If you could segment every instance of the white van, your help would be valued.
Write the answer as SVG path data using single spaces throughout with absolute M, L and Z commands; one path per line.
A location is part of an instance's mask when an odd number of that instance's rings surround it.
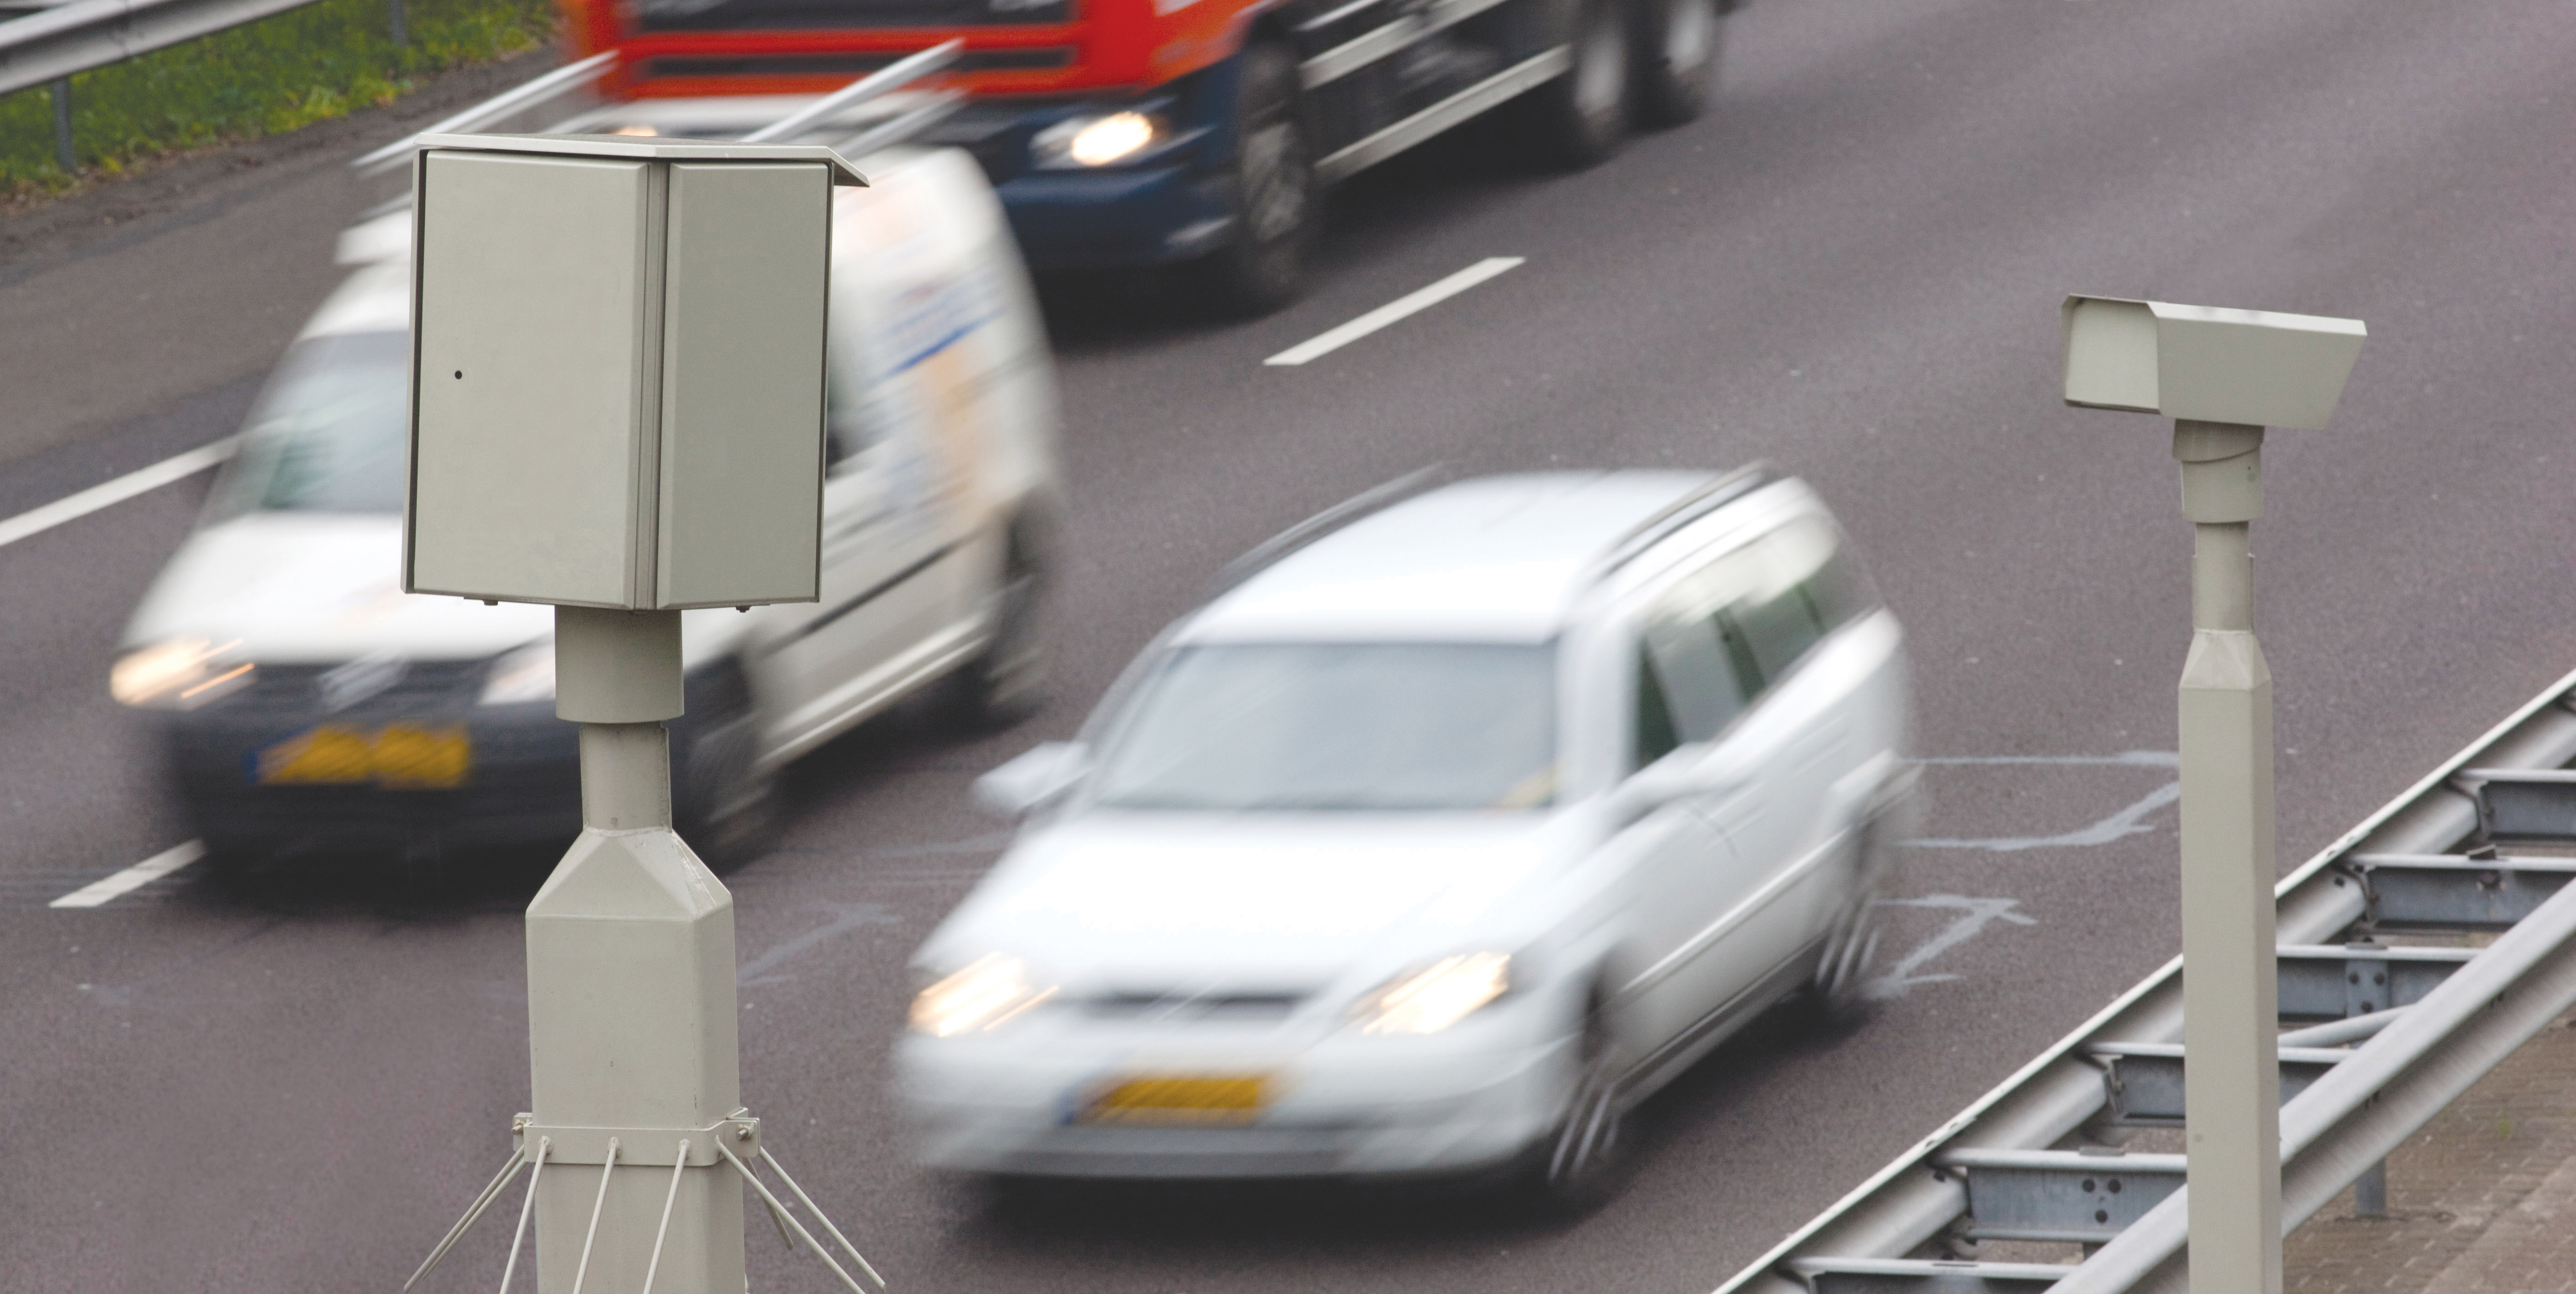
M 291 848 L 412 849 L 568 839 L 580 830 L 575 725 L 555 718 L 551 613 L 546 607 L 407 595 L 397 587 L 405 433 L 409 214 L 405 210 L 344 234 L 341 259 L 357 266 L 290 348 L 244 428 L 200 523 L 131 617 L 110 684 L 118 701 L 156 713 L 173 783 L 215 861 L 236 861 Z M 873 187 L 838 190 L 833 246 L 822 599 L 812 604 L 686 612 L 687 715 L 672 722 L 675 811 L 691 843 L 717 863 L 757 849 L 776 816 L 775 776 L 781 766 L 903 698 L 932 687 L 959 722 L 989 726 L 1031 706 L 1044 663 L 1037 607 L 1047 577 L 1056 486 L 1056 389 L 1043 326 L 1006 222 L 978 167 L 961 151 L 893 148 L 862 159 Z

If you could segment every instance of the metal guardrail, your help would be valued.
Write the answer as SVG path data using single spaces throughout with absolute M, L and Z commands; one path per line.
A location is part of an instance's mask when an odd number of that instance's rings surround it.
M 420 135 L 479 132 L 517 112 L 528 110 L 579 90 L 608 73 L 618 55 L 612 50 L 560 67 L 353 160 L 350 165 L 363 174 L 377 174 L 409 163 Z
M 2325 1021 L 2281 1035 L 2284 1233 L 2358 1181 L 2370 1194 L 2386 1155 L 2576 999 L 2576 857 L 2507 854 L 2497 840 L 2568 849 L 2576 836 L 2576 679 L 2571 673 L 2292 873 L 2276 887 L 2283 1021 Z M 1964 1294 L 1970 1290 L 2063 1294 L 2185 1290 L 2186 1194 L 2178 1156 L 2126 1153 L 2113 1144 L 2127 1127 L 2175 1127 L 2181 1118 L 2181 960 L 2173 959 L 1719 1288 L 1718 1294 Z M 1979 1261 L 1975 1253 L 1988 1240 L 2076 1242 L 2088 1256 L 2075 1266 Z M 2380 935 L 2497 935 L 2485 949 L 2389 946 Z
M 71 0 L 22 17 L 0 21 L 0 95 L 49 83 L 55 121 L 57 161 L 66 173 L 76 169 L 71 113 L 70 76 L 310 4 L 315 0 Z M 409 44 L 404 0 L 387 0 L 390 36 L 397 45 Z

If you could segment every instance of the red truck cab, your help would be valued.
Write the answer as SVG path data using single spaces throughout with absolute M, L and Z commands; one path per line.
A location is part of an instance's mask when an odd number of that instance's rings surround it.
M 987 171 L 1033 269 L 1089 269 L 1192 262 L 1222 298 L 1248 312 L 1281 305 L 1296 292 L 1326 186 L 1470 118 L 1499 109 L 1517 114 L 1531 152 L 1557 164 L 1583 165 L 1613 152 L 1633 116 L 1669 123 L 1697 114 L 1714 61 L 1720 0 L 563 0 L 576 55 L 619 52 L 602 88 L 613 98 L 819 94 L 954 37 L 966 48 L 940 79 L 969 98 L 920 140 L 966 148 Z

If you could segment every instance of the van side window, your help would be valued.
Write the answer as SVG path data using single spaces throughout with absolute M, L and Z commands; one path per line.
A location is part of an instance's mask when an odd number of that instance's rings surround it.
M 1682 582 L 1668 598 L 1675 616 L 1705 620 L 1723 656 L 1738 699 L 1726 717 L 1787 673 L 1826 634 L 1875 608 L 1877 597 L 1827 521 L 1810 517 L 1796 519 L 1744 546 L 1731 551 Z
M 1675 732 L 1681 742 L 1709 741 L 1741 711 L 1744 696 L 1714 620 L 1708 616 L 1687 614 L 1686 608 L 1667 604 L 1648 617 L 1642 636 L 1646 655 L 1655 670 Z
M 1638 673 L 1635 767 L 1643 767 L 1681 744 L 1711 740 L 1740 713 L 1747 697 L 1717 620 L 1695 597 L 1687 580 L 1651 608 L 1641 628 Z
M 1678 747 L 1680 739 L 1652 652 L 1641 645 L 1636 665 L 1636 691 L 1634 711 L 1634 747 L 1632 769 L 1644 768 Z

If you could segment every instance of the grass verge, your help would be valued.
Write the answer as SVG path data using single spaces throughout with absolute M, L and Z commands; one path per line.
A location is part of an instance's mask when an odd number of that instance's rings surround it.
M 406 0 L 410 44 L 397 47 L 390 37 L 388 0 L 321 0 L 305 7 L 72 77 L 73 130 L 80 173 L 65 173 L 56 162 L 54 105 L 43 86 L 0 97 L 0 194 L 23 199 L 68 190 L 86 175 L 116 174 L 154 156 L 234 140 L 279 133 L 390 101 L 432 73 L 525 50 L 550 37 L 556 18 L 549 0 Z

